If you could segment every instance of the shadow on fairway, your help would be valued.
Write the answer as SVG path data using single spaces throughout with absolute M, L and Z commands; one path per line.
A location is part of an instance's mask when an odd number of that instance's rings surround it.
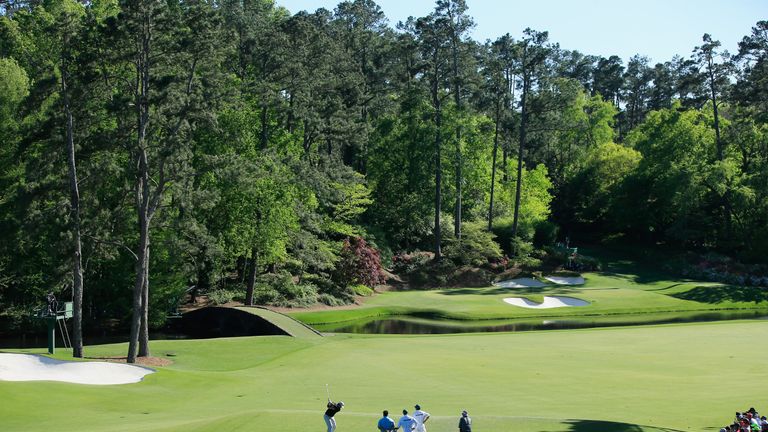
M 442 295 L 454 296 L 457 295 L 486 295 L 490 296 L 507 295 L 534 294 L 573 294 L 580 291 L 572 288 L 553 286 L 545 286 L 543 287 L 532 287 L 510 288 L 501 287 L 483 288 L 469 288 L 447 289 L 438 292 Z
M 602 274 L 630 281 L 639 284 L 650 284 L 662 281 L 683 281 L 683 280 L 661 269 L 664 263 L 673 259 L 674 255 L 656 250 L 642 248 L 638 249 L 602 247 L 586 247 L 581 249 L 587 255 L 598 259 L 603 266 Z
M 670 295 L 676 298 L 704 303 L 717 304 L 725 301 L 740 302 L 751 302 L 758 303 L 768 301 L 768 292 L 765 288 L 759 287 L 723 286 L 700 286 L 687 291 Z
M 604 432 L 608 431 L 613 432 L 677 432 L 676 430 L 643 426 L 632 424 L 614 422 L 590 420 L 570 420 L 565 423 L 569 425 L 568 432 Z

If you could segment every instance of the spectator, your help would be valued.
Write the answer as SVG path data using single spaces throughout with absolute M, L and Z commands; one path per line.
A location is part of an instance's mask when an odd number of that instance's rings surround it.
M 395 430 L 395 424 L 392 419 L 388 417 L 388 410 L 383 410 L 383 416 L 378 422 L 377 426 L 380 432 L 390 432 Z

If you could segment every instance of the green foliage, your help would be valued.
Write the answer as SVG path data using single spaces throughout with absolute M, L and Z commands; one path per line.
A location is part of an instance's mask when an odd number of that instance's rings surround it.
M 478 222 L 474 223 L 465 223 L 463 226 L 461 239 L 460 240 L 448 235 L 445 240 L 444 256 L 458 265 L 485 266 L 502 258 L 502 252 L 500 246 L 495 240 L 495 235 L 487 230 L 487 228 L 483 222 Z
M 271 274 L 270 273 L 259 276 L 254 289 L 254 300 L 259 304 L 287 307 L 306 307 L 315 304 L 317 300 L 317 288 L 313 285 L 308 283 L 302 284 L 295 284 L 292 274 L 285 272 Z
M 544 31 L 526 30 L 520 41 L 507 35 L 484 47 L 467 36 L 472 23 L 464 1 L 440 1 L 433 13 L 390 29 L 379 6 L 369 1 L 342 2 L 336 10 L 293 14 L 269 1 L 177 2 L 98 0 L 7 2 L 0 17 L 0 310 L 35 304 L 47 290 L 69 293 L 71 222 L 66 152 L 68 114 L 72 114 L 78 171 L 86 305 L 93 305 L 87 319 L 126 322 L 140 236 L 137 206 L 149 209 L 151 322 L 156 327 L 189 286 L 214 294 L 242 288 L 250 270 L 257 272 L 256 301 L 278 305 L 340 304 L 352 301 L 357 284 L 373 285 L 381 260 L 425 286 L 456 284 L 471 276 L 456 266 L 506 266 L 498 246 L 526 267 L 545 259 L 531 247 L 556 243 L 559 233 L 574 236 L 619 236 L 738 254 L 745 260 L 761 260 L 768 252 L 768 112 L 766 108 L 768 51 L 763 20 L 742 41 L 733 62 L 719 55 L 718 42 L 706 36 L 694 59 L 676 59 L 650 67 L 646 58 L 604 58 L 558 48 Z M 382 255 L 364 273 L 343 242 L 347 237 L 363 238 Z M 512 239 L 519 140 L 523 138 L 521 196 L 516 237 Z M 448 258 L 434 263 L 430 254 L 402 252 L 435 248 L 435 220 Z M 463 239 L 454 240 L 451 211 L 461 198 Z M 491 181 L 495 181 L 493 215 L 489 215 Z M 492 216 L 494 237 L 484 229 Z
M 592 147 L 584 154 L 584 159 L 580 162 L 578 170 L 574 173 L 562 190 L 558 205 L 562 206 L 561 217 L 567 217 L 580 224 L 589 224 L 598 223 L 616 229 L 610 217 L 614 215 L 626 201 L 622 198 L 623 190 L 629 177 L 635 174 L 642 158 L 641 154 L 637 150 L 610 142 L 606 142 Z
M 206 295 L 213 305 L 223 305 L 231 302 L 237 297 L 241 294 L 236 291 L 225 289 L 219 289 L 211 291 Z
M 550 213 L 550 204 L 552 197 L 550 190 L 552 186 L 545 165 L 540 165 L 532 170 L 523 169 L 521 201 L 519 215 L 518 238 L 529 243 L 535 235 L 537 226 L 546 221 Z M 511 181 L 507 184 L 501 183 L 498 205 L 498 216 L 494 220 L 493 230 L 503 250 L 512 253 L 512 241 L 513 210 L 515 194 L 515 184 Z
M 359 284 L 351 286 L 351 288 L 357 296 L 367 297 L 372 295 L 374 294 L 374 290 L 365 285 L 361 284 Z
M 647 203 L 641 207 L 633 209 L 624 216 L 631 219 L 631 224 L 643 231 L 666 235 L 680 242 L 706 243 L 707 232 L 711 232 L 710 218 L 701 212 L 705 206 L 707 192 L 703 177 L 709 170 L 709 162 L 715 157 L 714 132 L 709 125 L 710 120 L 706 113 L 692 110 L 682 111 L 677 106 L 670 109 L 650 113 L 646 121 L 635 129 L 627 138 L 627 143 L 642 154 L 642 159 L 637 169 L 637 175 L 631 186 L 631 199 Z
M 13 58 L 0 58 L 0 114 L 7 116 L 11 115 L 20 102 L 29 94 L 29 79 L 26 73 Z

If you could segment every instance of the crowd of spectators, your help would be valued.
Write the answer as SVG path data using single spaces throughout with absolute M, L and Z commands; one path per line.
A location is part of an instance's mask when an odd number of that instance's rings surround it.
M 753 407 L 745 412 L 736 412 L 735 418 L 733 423 L 720 429 L 720 432 L 768 432 L 768 421 L 765 416 L 760 416 L 758 412 Z

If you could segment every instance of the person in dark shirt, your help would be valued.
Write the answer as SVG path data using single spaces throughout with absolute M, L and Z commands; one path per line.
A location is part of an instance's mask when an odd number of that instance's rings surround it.
M 327 428 L 327 432 L 334 432 L 336 429 L 336 421 L 334 415 L 340 411 L 345 404 L 342 402 L 335 403 L 329 400 L 327 404 L 327 409 L 324 414 L 324 418 Z
M 49 292 L 46 297 L 47 307 L 47 316 L 52 316 L 56 315 L 56 310 L 57 308 L 55 294 L 54 296 L 53 292 Z
M 460 418 L 458 428 L 459 426 L 459 432 L 471 432 L 472 430 L 471 426 L 472 422 L 471 418 L 468 415 L 467 411 L 465 409 L 462 413 Z

